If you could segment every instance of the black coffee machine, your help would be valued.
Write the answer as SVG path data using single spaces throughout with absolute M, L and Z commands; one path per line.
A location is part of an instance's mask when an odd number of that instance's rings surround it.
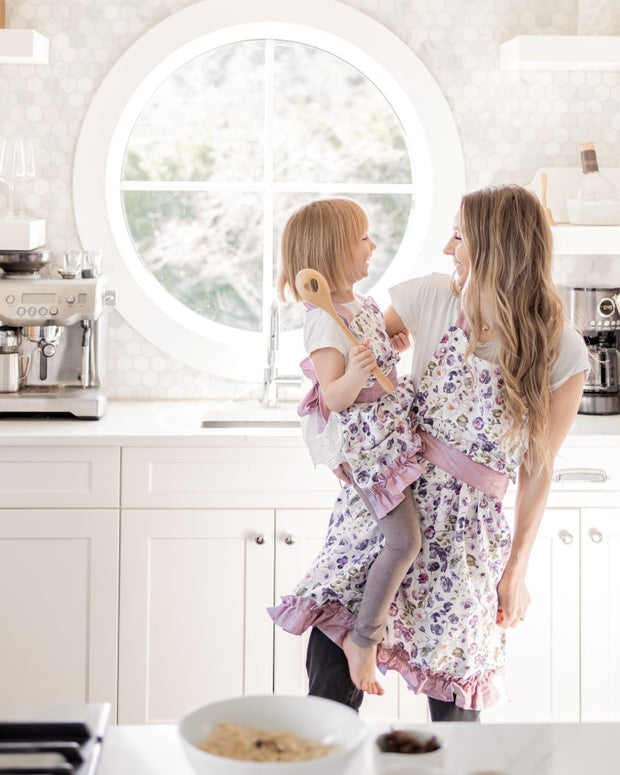
M 586 381 L 579 410 L 581 414 L 608 415 L 620 413 L 619 353 L 620 345 L 620 287 L 571 287 L 563 286 L 558 288 L 564 299 L 568 316 L 582 334 L 589 350 L 591 363 L 591 368 Z

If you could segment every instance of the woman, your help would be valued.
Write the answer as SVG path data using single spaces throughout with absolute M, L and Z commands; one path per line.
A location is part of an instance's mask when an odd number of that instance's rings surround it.
M 565 322 L 562 303 L 551 282 L 552 238 L 542 207 L 533 193 L 514 185 L 476 191 L 463 197 L 454 233 L 444 251 L 454 256 L 453 279 L 440 275 L 412 279 L 391 290 L 393 306 L 385 314 L 389 334 L 407 328 L 415 339 L 412 374 L 416 387 L 417 420 L 427 463 L 426 473 L 412 485 L 422 532 L 422 549 L 404 579 L 391 606 L 386 632 L 376 654 L 380 670 L 397 669 L 412 690 L 428 695 L 432 720 L 478 720 L 480 710 L 495 703 L 503 693 L 504 631 L 523 621 L 530 600 L 525 581 L 528 561 L 549 492 L 554 458 L 576 415 L 589 364 L 583 338 Z M 307 660 L 311 693 L 330 697 L 359 708 L 363 696 L 350 684 L 338 647 L 353 624 L 368 570 L 383 538 L 352 489 L 344 487 L 334 507 L 324 548 L 296 590 L 271 612 L 276 623 L 296 634 L 313 625 Z M 518 476 L 512 537 L 502 511 L 501 501 L 509 481 Z

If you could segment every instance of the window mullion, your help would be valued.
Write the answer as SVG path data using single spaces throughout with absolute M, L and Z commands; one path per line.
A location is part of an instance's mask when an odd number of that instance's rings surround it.
M 275 41 L 271 39 L 265 39 L 265 57 L 264 64 L 265 72 L 264 95 L 264 133 L 263 137 L 264 147 L 263 178 L 264 191 L 263 200 L 263 270 L 262 275 L 263 321 L 262 330 L 264 335 L 263 339 L 266 345 L 269 330 L 270 308 L 274 295 L 274 284 L 273 280 L 274 266 L 274 103 L 275 87 L 274 78 L 275 56 Z

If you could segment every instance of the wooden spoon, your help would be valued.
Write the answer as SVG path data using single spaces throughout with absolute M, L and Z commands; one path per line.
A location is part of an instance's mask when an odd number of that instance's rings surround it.
M 303 300 L 320 308 L 330 315 L 355 346 L 361 344 L 335 310 L 327 282 L 321 273 L 312 269 L 303 269 L 298 272 L 295 279 L 296 290 Z M 395 386 L 377 365 L 372 372 L 381 386 L 388 392 L 392 392 Z
M 542 172 L 540 176 L 541 190 L 541 203 L 548 221 L 549 225 L 553 226 L 555 223 L 550 209 L 547 205 L 547 173 Z

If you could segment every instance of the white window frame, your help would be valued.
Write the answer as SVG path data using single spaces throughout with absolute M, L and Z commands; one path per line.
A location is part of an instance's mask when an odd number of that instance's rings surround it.
M 260 0 L 203 0 L 165 19 L 136 41 L 110 70 L 96 94 L 85 117 L 76 150 L 73 180 L 74 209 L 79 236 L 85 249 L 100 248 L 104 250 L 104 270 L 117 294 L 117 309 L 126 321 L 156 347 L 191 367 L 219 376 L 253 383 L 261 380 L 266 357 L 266 333 L 241 332 L 201 317 L 173 298 L 149 272 L 136 252 L 125 223 L 120 186 L 123 159 L 128 138 L 144 104 L 170 73 L 205 51 L 237 41 L 260 38 L 292 40 L 329 51 L 359 69 L 383 93 L 399 117 L 415 167 L 415 207 L 396 257 L 371 293 L 381 305 L 388 302 L 387 288 L 401 280 L 438 269 L 442 246 L 446 243 L 459 200 L 465 189 L 464 162 L 459 137 L 449 106 L 434 78 L 404 42 L 372 18 L 335 0 Z M 279 371 L 294 370 L 301 357 L 299 333 L 280 335 Z

